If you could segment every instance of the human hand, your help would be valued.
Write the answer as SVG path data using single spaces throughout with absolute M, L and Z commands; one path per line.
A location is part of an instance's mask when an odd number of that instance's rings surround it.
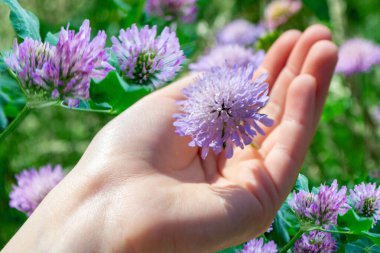
M 268 228 L 281 204 L 289 193 L 295 181 L 318 123 L 329 85 L 337 59 L 337 48 L 330 40 L 332 34 L 325 28 L 318 25 L 311 27 L 302 34 L 297 31 L 288 31 L 279 38 L 269 51 L 259 71 L 266 71 L 270 74 L 269 81 L 271 89 L 270 99 L 263 111 L 275 120 L 275 126 L 265 129 L 267 135 L 254 138 L 255 148 L 249 145 L 243 150 L 236 150 L 233 159 L 226 160 L 223 155 L 216 156 L 210 153 L 205 160 L 201 159 L 198 149 L 188 147 L 189 138 L 179 136 L 175 134 L 172 115 L 179 110 L 174 102 L 182 98 L 181 89 L 192 83 L 192 76 L 181 80 L 144 98 L 104 127 L 94 139 L 78 164 L 67 176 L 45 199 L 7 246 L 4 252 L 23 252 L 32 250 L 40 252 L 212 252 L 247 241 L 263 232 Z

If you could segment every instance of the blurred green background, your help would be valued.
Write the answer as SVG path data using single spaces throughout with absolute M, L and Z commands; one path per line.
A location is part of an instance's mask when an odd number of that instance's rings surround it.
M 338 75 L 334 77 L 325 109 L 321 122 L 302 170 L 314 185 L 337 178 L 340 183 L 352 184 L 370 176 L 375 179 L 380 178 L 380 123 L 372 115 L 377 106 L 380 105 L 380 66 L 368 73 L 357 75 L 349 79 Z M 19 128 L 0 144 L 0 248 L 4 245 L 26 219 L 25 215 L 9 207 L 9 193 L 14 182 L 14 175 L 23 169 L 42 166 L 48 163 L 54 164 L 61 163 L 66 170 L 70 170 L 77 162 L 93 137 L 112 117 L 101 114 L 76 112 L 58 108 L 46 108 L 35 111 L 26 118 Z M 104 29 L 110 37 L 137 20 L 150 24 L 160 22 L 159 20 L 147 19 L 142 12 L 143 1 L 137 0 L 20 0 L 20 4 L 34 13 L 39 17 L 42 37 L 49 31 L 55 33 L 69 22 L 74 27 L 78 27 L 85 18 L 90 19 L 93 30 Z M 348 38 L 361 37 L 380 43 L 380 0 L 305 0 L 302 10 L 278 31 L 294 28 L 303 30 L 312 23 L 323 23 L 332 29 L 335 41 L 339 44 Z M 256 23 L 262 19 L 265 6 L 269 1 L 259 0 L 198 0 L 199 9 L 198 18 L 194 24 L 177 26 L 182 46 L 190 60 L 194 59 L 213 43 L 215 32 L 226 23 L 235 18 L 244 18 Z M 15 35 L 8 19 L 9 9 L 0 2 L 0 50 L 10 49 Z M 129 12 L 130 8 L 137 11 Z

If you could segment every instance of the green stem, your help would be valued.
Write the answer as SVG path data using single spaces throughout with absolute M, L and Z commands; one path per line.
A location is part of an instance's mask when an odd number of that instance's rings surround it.
M 285 253 L 293 246 L 297 239 L 299 239 L 302 235 L 303 233 L 312 231 L 316 230 L 324 232 L 339 234 L 349 235 L 353 235 L 354 233 L 350 231 L 334 230 L 325 229 L 321 227 L 317 226 L 318 227 L 301 228 L 294 236 L 279 252 L 280 253 Z
M 332 26 L 334 30 L 334 38 L 336 42 L 341 43 L 345 40 L 346 20 L 346 15 L 345 17 L 346 9 L 346 4 L 344 0 L 327 0 L 328 2 Z
M 109 115 L 111 115 L 115 114 L 110 109 L 106 110 L 98 109 L 89 109 L 89 110 L 85 108 L 71 108 L 67 106 L 63 105 L 59 103 L 55 103 L 57 104 L 53 104 L 53 106 L 61 108 L 68 110 L 80 112 L 98 113 Z
M 18 85 L 23 93 L 25 97 L 28 97 L 28 95 L 22 84 L 16 74 L 9 68 L 8 69 L 7 68 L 8 72 L 13 79 L 18 83 Z
M 4 131 L 0 133 L 0 142 L 1 142 L 11 133 L 15 130 L 18 126 L 26 117 L 31 111 L 31 108 L 27 105 L 24 106 L 24 107 L 17 116 L 8 126 Z
M 306 231 L 302 229 L 300 229 L 293 237 L 279 252 L 280 253 L 286 253 L 294 244 L 302 235 Z
M 350 231 L 333 230 L 331 230 L 321 228 L 317 228 L 319 229 L 315 229 L 323 232 L 325 232 L 339 234 L 350 235 L 352 235 L 355 234 Z

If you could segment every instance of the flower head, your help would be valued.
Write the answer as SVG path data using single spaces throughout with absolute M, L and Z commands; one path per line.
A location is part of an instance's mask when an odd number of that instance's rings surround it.
M 194 21 L 196 16 L 197 12 L 196 0 L 147 0 L 145 9 L 148 15 L 153 16 L 157 16 L 163 18 L 168 21 L 179 20 L 185 23 L 190 23 Z
M 300 219 L 307 220 L 312 214 L 312 210 L 311 206 L 313 205 L 316 200 L 316 195 L 312 193 L 301 190 L 297 193 L 293 193 L 292 195 L 293 195 L 289 202 L 290 207 L 294 210 L 296 214 Z
M 47 98 L 55 100 L 67 100 L 72 102 L 78 99 L 89 99 L 89 87 L 91 78 L 100 79 L 104 78 L 113 67 L 107 61 L 108 57 L 104 48 L 106 39 L 105 33 L 101 32 L 90 42 L 90 32 L 89 21 L 85 20 L 77 34 L 72 30 L 62 28 L 59 37 L 58 44 L 54 46 L 30 39 L 27 39 L 19 45 L 15 42 L 12 54 L 5 60 L 10 69 L 16 73 L 27 93 L 31 95 L 42 95 Z
M 17 40 L 14 41 L 13 50 L 5 59 L 5 62 L 10 69 L 17 75 L 23 88 L 27 92 L 31 95 L 35 94 L 44 93 L 48 88 L 43 79 L 44 74 L 42 72 L 43 67 L 46 62 L 50 61 L 53 56 L 53 48 L 48 43 L 44 43 L 28 38 L 26 38 L 23 42 L 18 45 Z
M 375 65 L 380 64 L 380 46 L 370 41 L 363 39 L 359 38 L 355 38 L 346 41 L 339 49 L 339 58 L 336 69 L 336 73 L 341 73 L 347 75 L 351 75 L 356 73 L 367 72 Z
M 347 210 L 346 187 L 344 186 L 338 191 L 338 185 L 335 179 L 330 187 L 323 185 L 320 186 L 318 194 L 310 193 L 303 191 L 293 194 L 293 199 L 289 203 L 289 204 L 299 218 L 305 220 L 309 220 L 313 222 L 318 225 L 335 225 L 337 221 L 338 214 L 344 214 Z
M 311 231 L 311 232 L 307 234 L 303 234 L 301 238 L 297 241 L 296 242 L 294 246 L 294 253 L 306 253 L 304 252 L 313 253 L 331 253 L 336 251 L 336 243 L 334 239 L 332 237 L 330 233 L 317 231 Z
M 243 253 L 278 253 L 277 246 L 274 242 L 275 241 L 269 241 L 268 243 L 264 243 L 263 237 L 259 239 L 253 239 L 248 242 L 244 245 L 244 249 L 240 252 Z
M 267 115 L 258 113 L 260 109 L 265 106 L 268 101 L 268 85 L 265 81 L 268 75 L 263 74 L 253 81 L 252 76 L 255 69 L 251 64 L 246 67 L 236 68 L 232 69 L 216 68 L 196 79 L 194 84 L 182 91 L 187 99 L 179 102 L 182 113 L 173 116 L 177 119 L 174 123 L 178 135 L 185 136 L 191 136 L 192 140 L 189 144 L 189 146 L 202 148 L 202 158 L 206 157 L 210 147 L 217 155 L 225 148 L 227 158 L 231 158 L 233 154 L 233 147 L 237 146 L 243 149 L 245 145 L 250 144 L 257 133 L 264 135 L 264 132 L 258 124 L 259 122 L 266 126 L 270 126 L 274 123 Z
M 20 173 L 16 176 L 17 181 L 17 185 L 13 185 L 12 190 L 10 194 L 10 206 L 20 211 L 24 212 L 30 216 L 40 203 L 45 197 L 64 177 L 64 173 L 60 165 L 53 166 L 47 165 L 38 170 L 32 169 L 25 170 Z
M 338 185 L 337 180 L 334 180 L 330 187 L 325 185 L 321 185 L 315 201 L 311 207 L 312 211 L 312 217 L 316 220 L 316 224 L 323 225 L 321 224 L 329 225 L 327 224 L 335 225 L 337 221 L 338 214 L 343 214 L 348 210 L 346 195 L 347 188 L 344 186 L 338 191 Z
M 209 53 L 205 55 L 200 57 L 196 63 L 190 64 L 189 68 L 194 71 L 207 71 L 213 68 L 218 67 L 225 67 L 229 68 L 240 67 L 244 67 L 250 64 L 257 68 L 262 62 L 265 56 L 264 51 L 259 51 L 254 53 L 252 49 L 247 49 L 241 46 L 236 44 L 232 45 L 228 45 L 218 46 L 212 49 Z
M 90 37 L 91 31 L 88 20 L 85 20 L 81 26 L 78 33 L 72 30 L 62 28 L 59 37 L 57 45 L 53 51 L 54 57 L 44 67 L 45 77 L 48 83 L 52 83 L 53 89 L 51 95 L 53 99 L 70 99 L 74 98 L 89 99 L 89 87 L 91 78 L 100 79 L 104 78 L 113 67 L 107 62 L 108 56 L 105 48 L 106 36 L 105 31 L 100 31 L 92 41 Z
M 173 78 L 180 69 L 181 65 L 185 58 L 183 52 L 180 48 L 179 41 L 174 32 L 170 32 L 167 26 L 159 36 L 157 36 L 157 27 L 150 28 L 147 26 L 139 30 L 135 24 L 130 28 L 120 31 L 119 40 L 115 37 L 112 37 L 112 50 L 116 55 L 124 78 L 131 81 L 136 84 L 147 85 L 151 85 L 157 88 Z
M 300 10 L 302 6 L 302 2 L 299 0 L 274 0 L 266 7 L 265 14 L 266 25 L 271 29 L 274 29 L 283 24 L 286 23 L 288 19 Z
M 237 44 L 242 46 L 246 46 L 253 45 L 265 32 L 264 26 L 260 25 L 255 25 L 243 19 L 239 19 L 231 22 L 224 27 L 218 32 L 217 37 L 217 42 L 222 45 L 227 44 Z
M 376 188 L 376 183 L 370 183 L 366 184 L 362 183 L 355 186 L 353 190 L 350 190 L 350 198 L 352 202 L 354 208 L 357 213 L 365 217 L 369 217 L 373 219 L 375 225 L 380 218 L 380 187 Z

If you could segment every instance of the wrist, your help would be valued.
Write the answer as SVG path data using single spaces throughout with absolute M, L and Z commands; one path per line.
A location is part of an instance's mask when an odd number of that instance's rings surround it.
M 103 222 L 99 217 L 104 217 L 105 210 L 102 206 L 104 202 L 96 190 L 92 190 L 90 185 L 84 182 L 78 183 L 66 177 L 59 185 L 50 192 L 2 251 L 3 253 L 12 252 L 93 252 L 99 252 L 100 244 L 102 242 Z M 74 178 L 70 175 L 66 176 Z

